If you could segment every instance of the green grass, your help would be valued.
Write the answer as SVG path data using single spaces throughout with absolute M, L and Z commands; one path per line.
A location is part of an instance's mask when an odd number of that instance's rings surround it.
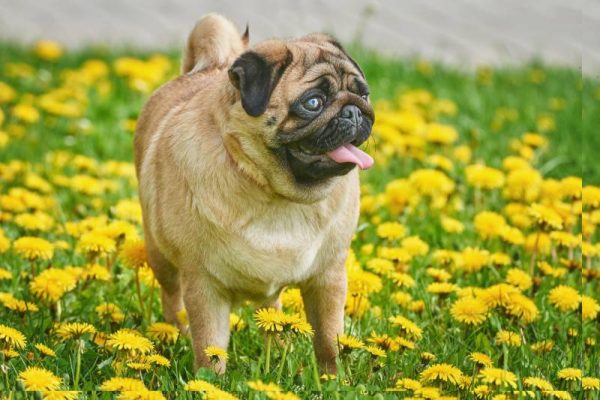
M 310 358 L 311 346 L 308 340 L 295 340 L 278 385 L 305 398 L 327 398 L 359 399 L 402 398 L 397 394 L 384 391 L 401 378 L 417 378 L 427 365 L 437 362 L 451 363 L 469 375 L 477 373 L 467 356 L 475 350 L 489 354 L 497 366 L 514 372 L 520 378 L 531 376 L 545 377 L 560 389 L 573 389 L 556 378 L 557 370 L 568 367 L 582 368 L 585 376 L 600 376 L 598 345 L 586 348 L 583 342 L 587 337 L 598 337 L 598 320 L 583 323 L 578 312 L 560 312 L 548 302 L 548 291 L 559 284 L 569 285 L 597 299 L 600 292 L 597 276 L 582 283 L 581 270 L 574 269 L 561 278 L 542 277 L 537 270 L 538 285 L 524 293 L 535 301 L 541 317 L 529 326 L 496 310 L 482 325 L 468 328 L 453 320 L 448 310 L 457 296 L 439 297 L 425 291 L 432 279 L 424 270 L 433 264 L 432 253 L 438 249 L 461 250 L 470 245 L 510 254 L 512 266 L 528 271 L 530 254 L 518 246 L 509 246 L 497 239 L 481 240 L 472 226 L 473 215 L 485 209 L 500 212 L 507 201 L 498 193 L 484 194 L 482 204 L 474 204 L 474 190 L 465 184 L 462 165 L 447 175 L 456 183 L 458 196 L 465 207 L 454 214 L 467 226 L 463 234 L 448 234 L 439 226 L 439 212 L 423 202 L 412 211 L 397 216 L 383 206 L 362 217 L 360 231 L 352 246 L 362 267 L 372 257 L 360 251 L 364 244 L 395 246 L 377 237 L 373 217 L 403 222 L 411 235 L 416 235 L 429 244 L 430 252 L 411 261 L 408 271 L 417 285 L 405 291 L 426 303 L 422 313 L 407 310 L 391 300 L 392 293 L 401 289 L 389 279 L 382 277 L 382 289 L 369 296 L 372 307 L 379 307 L 380 315 L 371 309 L 361 318 L 346 318 L 346 332 L 364 339 L 373 331 L 397 336 L 400 330 L 387 322 L 389 316 L 402 315 L 416 322 L 424 331 L 416 349 L 390 353 L 379 365 L 362 350 L 341 358 L 339 379 L 321 383 L 324 393 L 318 393 Z M 485 72 L 468 72 L 436 64 L 426 66 L 422 61 L 386 58 L 358 47 L 351 51 L 368 76 L 373 103 L 382 100 L 395 102 L 398 95 L 412 89 L 426 89 L 436 98 L 452 99 L 459 111 L 440 120 L 458 129 L 461 144 L 468 144 L 474 158 L 499 169 L 510 151 L 509 142 L 527 132 L 540 132 L 548 138 L 551 146 L 535 158 L 534 165 L 547 178 L 582 177 L 585 185 L 600 185 L 600 171 L 594 164 L 595 151 L 600 150 L 600 81 L 581 76 L 578 70 L 535 63 L 520 67 L 492 69 L 485 83 Z M 97 174 L 116 183 L 115 191 L 86 196 L 55 184 L 49 194 L 58 201 L 58 206 L 47 211 L 61 227 L 66 222 L 97 215 L 118 216 L 115 207 L 121 199 L 134 198 L 137 189 L 125 178 L 82 169 L 71 163 L 59 168 L 47 161 L 47 153 L 62 149 L 100 161 L 132 161 L 132 135 L 123 128 L 123 121 L 136 118 L 147 96 L 131 90 L 125 79 L 111 72 L 106 79 L 113 89 L 104 97 L 91 87 L 86 93 L 89 103 L 84 118 L 73 119 L 44 115 L 37 124 L 23 124 L 10 115 L 13 104 L 0 104 L 6 120 L 0 129 L 9 132 L 9 143 L 0 152 L 0 197 L 12 188 L 26 186 L 23 173 L 12 179 L 3 176 L 1 166 L 17 159 L 28 162 L 32 170 L 51 183 L 57 175 Z M 249 306 L 236 310 L 250 326 L 233 334 L 230 345 L 228 372 L 220 377 L 207 370 L 194 371 L 190 339 L 181 336 L 175 345 L 157 344 L 157 351 L 171 360 L 171 368 L 156 368 L 142 375 L 147 386 L 173 398 L 192 398 L 189 393 L 180 392 L 184 383 L 195 378 L 204 379 L 245 399 L 248 395 L 247 380 L 275 381 L 282 349 L 274 348 L 271 373 L 263 373 L 264 347 L 262 336 L 253 322 L 253 308 Z M 3 361 L 7 368 L 0 370 L 0 390 L 14 390 L 18 373 L 30 365 L 43 366 L 62 378 L 71 389 L 76 365 L 74 343 L 57 341 L 51 329 L 57 317 L 52 308 L 32 295 L 29 289 L 31 264 L 10 250 L 0 255 L 0 266 L 12 272 L 11 280 L 0 280 L 0 290 L 39 305 L 40 312 L 21 315 L 0 306 L 0 323 L 19 329 L 27 337 L 28 345 L 16 358 Z M 17 102 L 28 92 L 37 96 L 60 84 L 60 71 L 79 67 L 86 59 L 102 59 L 110 65 L 119 57 L 132 54 L 145 59 L 149 54 L 131 50 L 86 49 L 68 53 L 53 65 L 38 59 L 30 49 L 6 43 L 0 45 L 0 80 L 18 90 Z M 61 299 L 62 321 L 87 321 L 103 332 L 114 332 L 121 325 L 102 322 L 93 309 L 102 302 L 114 302 L 125 312 L 123 326 L 144 332 L 150 321 L 141 316 L 134 288 L 134 274 L 117 261 L 111 283 L 92 281 L 81 283 Z M 79 389 L 91 393 L 103 381 L 117 374 L 112 352 L 86 339 Z M 37 263 L 40 270 L 48 267 L 85 266 L 85 257 L 74 251 L 78 239 L 56 229 L 46 232 L 28 231 L 6 218 L 1 227 L 11 241 L 26 235 L 66 241 L 71 248 L 57 252 L 50 263 Z M 421 161 L 399 158 L 361 175 L 374 194 L 381 192 L 390 180 L 408 176 L 417 168 L 425 168 Z M 452 281 L 461 287 L 472 286 L 486 287 L 503 281 L 508 267 L 485 267 L 481 272 L 464 276 L 454 271 Z M 494 344 L 494 334 L 502 328 L 520 332 L 527 343 L 515 348 Z M 30 64 L 36 72 L 29 78 L 7 76 L 7 65 L 15 62 Z M 59 357 L 42 360 L 32 346 L 39 341 L 52 347 Z M 162 319 L 157 293 L 144 286 L 144 294 L 152 299 L 152 322 Z M 543 340 L 554 340 L 554 350 L 541 354 L 533 353 L 528 344 Z M 470 399 L 473 395 L 450 384 L 435 384 L 447 393 Z M 516 118 L 495 125 L 499 108 L 515 110 Z M 550 115 L 556 127 L 539 130 L 538 117 Z M 435 353 L 437 361 L 428 363 L 422 359 L 421 352 Z M 170 74 L 176 74 L 177 52 L 168 52 L 173 62 Z M 564 104 L 561 109 L 551 109 L 551 98 Z M 579 330 L 576 338 L 567 335 L 567 327 Z M 531 75 L 544 75 L 542 82 L 532 82 Z M 371 151 L 380 152 L 382 143 L 374 142 Z M 13 393 L 13 398 L 26 398 L 23 393 Z M 573 396 L 584 396 L 577 388 L 573 390 Z M 22 128 L 23 137 L 14 136 Z M 574 255 L 582 261 L 579 249 Z M 250 398 L 265 398 L 255 393 Z M 589 240 L 597 242 L 597 234 Z

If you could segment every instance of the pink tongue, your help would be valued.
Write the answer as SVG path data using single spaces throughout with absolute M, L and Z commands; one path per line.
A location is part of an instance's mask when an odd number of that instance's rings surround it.
M 368 169 L 373 165 L 374 161 L 372 157 L 355 146 L 351 144 L 345 144 L 336 149 L 332 151 L 327 153 L 330 158 L 338 163 L 344 163 L 348 162 L 353 163 L 357 165 L 362 169 Z

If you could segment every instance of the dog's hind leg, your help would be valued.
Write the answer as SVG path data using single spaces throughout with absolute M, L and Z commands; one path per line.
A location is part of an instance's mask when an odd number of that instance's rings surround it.
M 145 242 L 149 262 L 154 274 L 161 286 L 161 300 L 165 321 L 179 327 L 181 331 L 185 331 L 185 327 L 179 319 L 177 314 L 184 310 L 179 270 L 168 261 L 158 249 L 150 233 L 146 229 Z

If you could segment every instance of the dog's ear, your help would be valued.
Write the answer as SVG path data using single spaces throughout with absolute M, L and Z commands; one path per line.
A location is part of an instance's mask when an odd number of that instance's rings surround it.
M 254 117 L 258 117 L 264 113 L 270 100 L 271 94 L 276 86 L 284 71 L 291 61 L 291 54 L 286 47 L 284 57 L 275 57 L 254 51 L 247 51 L 237 58 L 231 67 L 228 72 L 230 80 L 235 87 L 240 91 L 241 101 L 243 107 L 247 114 Z

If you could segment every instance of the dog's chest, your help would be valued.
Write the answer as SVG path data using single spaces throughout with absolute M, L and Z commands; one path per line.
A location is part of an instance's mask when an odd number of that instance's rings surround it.
M 227 235 L 231 241 L 223 245 L 229 247 L 226 252 L 215 252 L 220 267 L 219 276 L 229 287 L 243 290 L 255 295 L 268 297 L 272 295 L 284 285 L 298 282 L 307 278 L 319 265 L 323 243 L 329 231 L 329 225 L 322 209 L 312 209 L 304 206 L 281 208 L 276 206 L 252 218 L 239 227 L 237 234 Z

